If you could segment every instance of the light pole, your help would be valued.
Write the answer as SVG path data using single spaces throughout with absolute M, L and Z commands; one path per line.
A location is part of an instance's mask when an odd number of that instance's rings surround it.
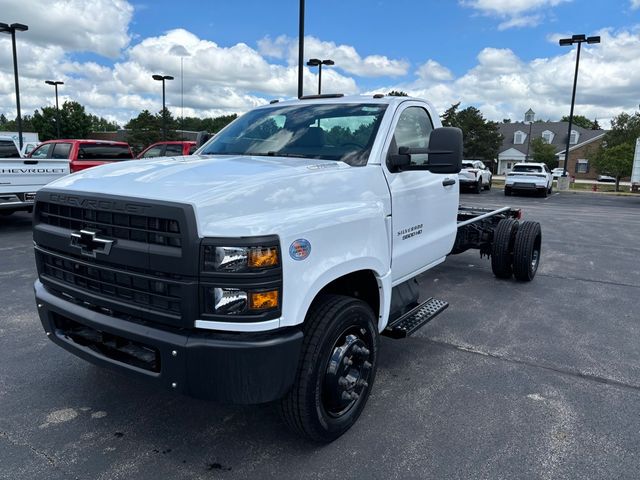
M 559 39 L 559 46 L 570 46 L 574 44 L 578 44 L 576 59 L 574 78 L 571 105 L 569 119 L 568 130 L 565 153 L 563 167 L 563 177 L 567 177 L 567 166 L 569 159 L 569 151 L 575 101 L 576 90 L 581 47 L 581 43 L 596 44 L 601 42 L 600 36 L 593 36 L 587 37 L 583 34 L 577 34 L 579 35 L 574 35 L 570 38 Z
M 56 118 L 57 136 L 58 140 L 60 137 L 60 124 L 59 115 L 58 92 L 58 85 L 62 85 L 65 83 L 61 81 L 54 81 L 48 80 L 44 82 L 49 85 L 53 85 L 55 88 L 55 94 L 56 114 Z
M 184 57 L 190 56 L 190 54 L 184 46 L 180 45 L 175 45 L 170 49 L 170 53 L 171 53 L 180 57 L 180 68 L 181 86 L 180 84 L 181 92 L 181 120 L 180 125 L 182 132 L 182 139 L 184 139 L 184 86 L 183 63 Z
M 305 0 L 300 0 L 299 5 L 299 29 L 298 62 L 298 98 L 301 98 L 303 95 L 303 74 L 304 52 L 304 34 L 305 12 Z
M 16 31 L 28 31 L 28 26 L 23 24 L 17 23 L 10 24 L 0 23 L 0 32 L 11 34 L 12 42 L 13 60 L 16 97 L 17 119 L 19 142 L 20 150 L 22 150 L 23 145 L 22 124 L 20 102 L 18 72 L 17 56 L 15 34 Z
M 316 58 L 312 58 L 307 62 L 307 66 L 316 66 L 319 68 L 318 87 L 318 95 L 321 95 L 321 77 L 322 65 L 330 66 L 335 64 L 334 60 L 328 59 L 321 60 Z
M 155 74 L 151 76 L 154 80 L 162 82 L 162 139 L 166 141 L 166 121 L 165 90 L 165 80 L 172 80 L 175 78 L 172 76 Z

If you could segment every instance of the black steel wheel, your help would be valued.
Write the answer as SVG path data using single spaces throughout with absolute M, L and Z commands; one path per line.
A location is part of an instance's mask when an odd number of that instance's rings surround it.
M 519 228 L 519 222 L 511 218 L 507 218 L 499 221 L 493 235 L 491 258 L 492 271 L 496 277 L 506 279 L 510 278 L 513 273 L 512 262 L 513 264 L 513 249 L 516 235 Z
M 280 411 L 284 421 L 295 432 L 311 440 L 326 443 L 333 441 L 347 431 L 359 417 L 366 403 L 375 378 L 378 352 L 378 333 L 375 314 L 365 302 L 351 297 L 336 295 L 324 295 L 315 301 L 305 321 L 304 330 L 304 339 L 298 371 L 292 389 L 280 403 Z
M 521 223 L 515 237 L 513 260 L 513 274 L 516 279 L 522 281 L 531 281 L 535 276 L 539 265 L 541 249 L 541 228 L 538 222 L 526 221 Z

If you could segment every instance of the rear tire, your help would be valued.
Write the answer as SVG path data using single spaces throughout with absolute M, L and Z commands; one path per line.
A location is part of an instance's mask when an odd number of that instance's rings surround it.
M 512 192 L 511 188 L 509 188 L 505 187 L 504 192 L 505 196 L 511 196 L 512 194 Z
M 515 237 L 513 260 L 513 269 L 514 277 L 520 281 L 531 281 L 535 277 L 539 264 L 541 249 L 541 228 L 538 222 L 526 221 L 521 223 Z
M 365 406 L 375 378 L 378 353 L 378 335 L 376 318 L 370 307 L 363 301 L 350 297 L 338 295 L 323 295 L 314 302 L 304 323 L 304 339 L 297 374 L 291 390 L 280 402 L 280 413 L 287 426 L 300 435 L 314 441 L 325 443 L 331 442 L 343 434 L 355 423 Z
M 513 262 L 513 248 L 515 239 L 519 226 L 519 222 L 514 219 L 509 218 L 500 220 L 494 232 L 492 245 L 491 260 L 492 271 L 497 278 L 507 279 L 511 277 L 513 272 L 512 264 Z
M 488 191 L 490 191 L 492 186 L 492 178 L 490 178 L 488 183 L 486 184 L 488 185 L 485 185 L 484 189 Z
M 480 194 L 483 188 L 482 183 L 482 177 L 480 177 L 477 182 L 475 186 L 474 193 L 479 194 Z

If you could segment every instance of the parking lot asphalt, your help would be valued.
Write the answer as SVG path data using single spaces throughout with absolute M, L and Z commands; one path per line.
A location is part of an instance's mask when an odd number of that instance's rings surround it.
M 540 221 L 543 229 L 543 254 L 538 274 L 532 283 L 498 280 L 491 273 L 489 261 L 473 250 L 453 257 L 421 277 L 422 295 L 448 300 L 451 307 L 408 340 L 382 339 L 379 371 L 369 403 L 357 424 L 339 440 L 324 446 L 307 443 L 288 432 L 271 406 L 239 407 L 194 400 L 154 388 L 88 364 L 54 345 L 45 337 L 37 316 L 31 287 L 35 277 L 29 214 L 17 214 L 0 221 L 0 479 L 82 479 L 339 478 L 343 479 L 468 478 L 481 479 L 638 478 L 640 456 L 640 197 L 620 197 L 591 194 L 555 194 L 547 198 L 506 197 L 496 189 L 478 195 L 462 194 L 462 203 L 488 206 L 514 205 L 523 209 L 525 218 Z

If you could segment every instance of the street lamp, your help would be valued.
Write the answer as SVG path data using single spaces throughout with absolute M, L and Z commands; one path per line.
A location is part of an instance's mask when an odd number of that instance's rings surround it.
M 163 140 L 166 140 L 166 114 L 165 109 L 166 111 L 165 102 L 165 80 L 173 80 L 175 77 L 167 75 L 161 75 L 155 74 L 151 76 L 155 80 L 162 82 L 162 131 L 163 135 L 162 136 Z
M 325 65 L 330 66 L 335 64 L 336 63 L 332 60 L 328 59 L 321 60 L 316 58 L 312 58 L 307 62 L 307 66 L 316 66 L 319 68 L 318 87 L 318 95 L 322 94 L 321 93 L 321 75 L 322 65 Z
M 22 124 L 20 104 L 19 88 L 18 71 L 17 56 L 15 34 L 16 31 L 28 31 L 28 26 L 23 24 L 17 23 L 10 24 L 0 23 L 0 32 L 11 34 L 12 42 L 13 60 L 16 97 L 17 119 L 18 132 L 20 149 L 22 150 L 23 145 Z
M 573 118 L 578 72 L 581 47 L 581 43 L 595 44 L 600 43 L 601 39 L 600 36 L 593 36 L 587 37 L 583 34 L 577 34 L 579 35 L 574 35 L 570 38 L 559 39 L 559 46 L 570 46 L 574 44 L 578 44 L 576 60 L 572 96 L 567 137 L 563 168 L 563 177 L 567 177 L 567 166 L 569 158 L 569 153 L 571 133 Z
M 180 77 L 181 99 L 181 120 L 180 125 L 182 132 L 182 139 L 184 139 L 184 86 L 183 63 L 184 57 L 190 56 L 190 54 L 184 46 L 180 45 L 174 45 L 169 52 L 180 57 Z
M 55 88 L 55 94 L 56 114 L 56 118 L 57 136 L 58 140 L 60 137 L 60 124 L 59 115 L 58 92 L 58 85 L 62 85 L 65 83 L 61 81 L 54 81 L 48 80 L 44 82 L 49 85 L 53 85 Z
M 298 98 L 301 98 L 303 95 L 303 74 L 304 52 L 304 33 L 305 11 L 305 0 L 299 0 L 299 28 L 298 61 Z

